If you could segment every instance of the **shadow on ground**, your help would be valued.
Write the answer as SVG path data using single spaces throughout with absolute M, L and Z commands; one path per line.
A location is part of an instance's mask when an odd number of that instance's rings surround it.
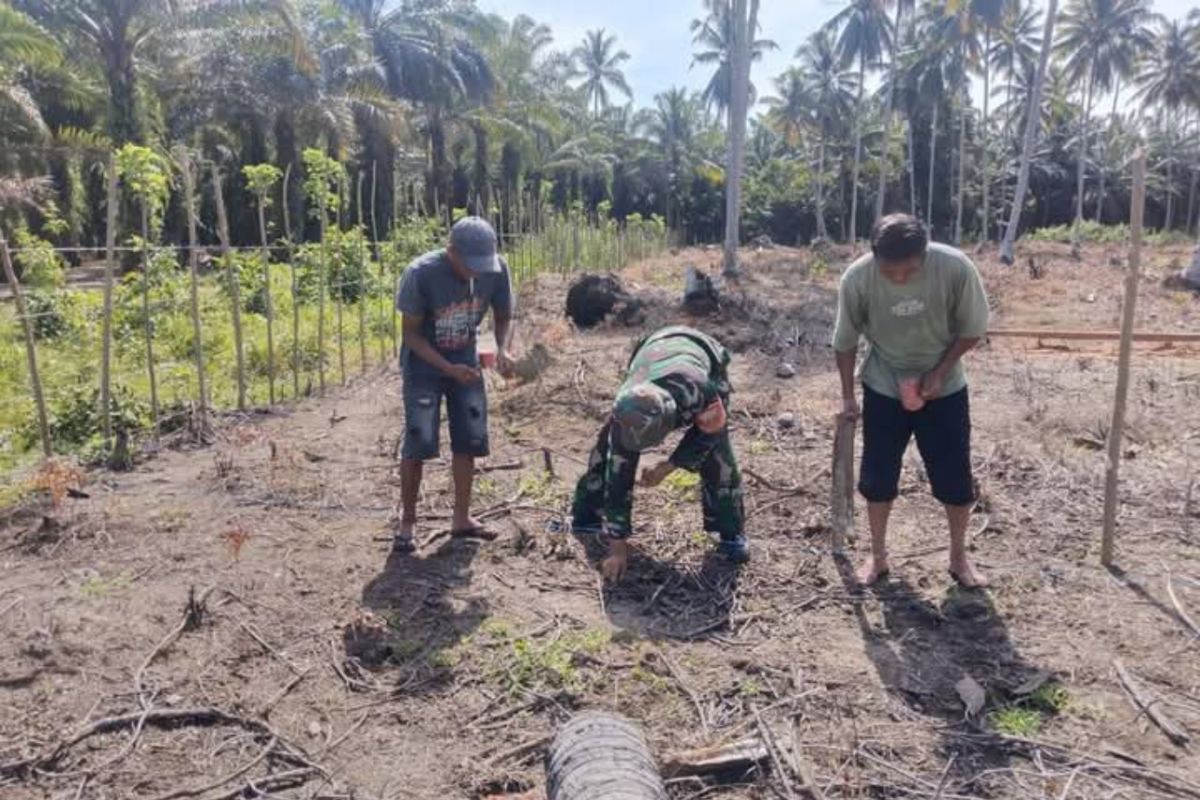
M 987 735 L 987 713 L 1021 702 L 1020 692 L 1026 691 L 1032 678 L 1049 675 L 1027 662 L 1016 647 L 988 592 L 950 588 L 937 604 L 903 579 L 886 579 L 865 592 L 856 585 L 848 562 L 838 564 L 844 581 L 854 597 L 854 613 L 861 630 L 865 651 L 886 690 L 915 713 L 940 720 L 941 754 L 945 763 L 953 762 L 947 775 L 958 793 L 987 792 L 987 786 L 975 785 L 981 772 L 1009 767 L 1012 753 L 997 738 Z M 968 719 L 958 685 L 967 677 L 986 692 L 986 709 L 974 719 Z M 879 601 L 883 624 L 874 624 L 868 616 L 865 601 L 869 595 Z
M 365 607 L 375 612 L 385 625 L 348 625 L 344 639 L 348 664 L 371 668 L 394 665 L 402 667 L 395 690 L 410 693 L 437 689 L 450 676 L 448 664 L 441 655 L 472 634 L 489 615 L 487 598 L 476 594 L 459 594 L 471 581 L 473 562 L 481 547 L 478 541 L 452 539 L 444 542 L 436 551 L 426 554 L 391 551 L 381 572 L 366 584 L 361 598 Z
M 605 611 L 613 627 L 644 638 L 693 641 L 728 633 L 740 572 L 739 567 L 715 552 L 708 552 L 698 566 L 660 560 L 636 548 L 626 576 L 619 584 L 603 587 Z M 575 538 L 585 549 L 589 563 L 597 570 L 607 550 L 596 536 L 576 533 Z

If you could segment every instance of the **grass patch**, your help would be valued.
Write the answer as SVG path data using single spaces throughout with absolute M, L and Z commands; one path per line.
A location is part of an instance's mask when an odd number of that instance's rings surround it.
M 1040 732 L 1044 721 L 1044 715 L 1036 709 L 1018 706 L 1010 706 L 990 712 L 989 718 L 993 727 L 1001 733 L 1011 736 L 1025 738 L 1033 737 Z
M 668 476 L 662 484 L 666 491 L 676 500 L 686 502 L 695 502 L 698 498 L 699 494 L 700 476 L 696 473 L 677 469 Z
M 87 578 L 80 586 L 80 593 L 85 597 L 91 599 L 101 599 L 116 591 L 126 588 L 131 585 L 131 578 L 126 572 L 110 578 L 104 578 L 98 575 Z
M 612 638 L 607 631 L 595 629 L 567 633 L 545 642 L 514 634 L 507 623 L 489 621 L 480 628 L 477 636 L 491 641 L 484 642 L 495 647 L 496 652 L 491 660 L 490 671 L 494 679 L 510 694 L 520 690 L 541 691 L 582 691 L 587 685 L 587 678 L 581 669 L 579 655 L 599 655 L 608 645 Z

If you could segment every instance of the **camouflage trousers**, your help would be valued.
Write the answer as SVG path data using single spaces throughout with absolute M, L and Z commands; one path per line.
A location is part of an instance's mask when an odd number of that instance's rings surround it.
M 612 442 L 609 423 L 602 428 L 590 456 L 588 469 L 578 482 L 573 502 L 573 519 L 576 526 L 597 526 L 604 522 L 607 533 L 618 538 L 628 537 L 632 531 L 632 504 L 640 453 L 623 451 Z M 729 434 L 726 430 L 700 466 L 701 498 L 705 530 L 720 535 L 723 540 L 742 536 L 745 519 L 743 490 L 740 472 Z

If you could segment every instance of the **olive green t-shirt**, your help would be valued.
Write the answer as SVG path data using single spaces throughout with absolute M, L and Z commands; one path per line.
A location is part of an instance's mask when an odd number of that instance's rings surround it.
M 989 305 L 979 272 L 970 259 L 961 251 L 945 245 L 931 243 L 920 271 L 904 286 L 891 282 L 876 268 L 874 256 L 868 254 L 852 264 L 842 276 L 839 294 L 839 310 L 832 343 L 837 352 L 855 351 L 861 337 L 867 340 L 869 349 L 860 371 L 861 382 L 876 392 L 895 398 L 899 396 L 898 382 L 905 377 L 919 377 L 935 367 L 952 344 L 959 338 L 982 338 L 988 330 Z M 942 394 L 954 394 L 967 386 L 965 371 L 960 361 L 947 376 Z

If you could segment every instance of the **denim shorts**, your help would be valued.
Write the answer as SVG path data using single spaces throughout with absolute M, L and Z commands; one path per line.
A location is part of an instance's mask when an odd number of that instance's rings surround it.
M 427 460 L 439 457 L 440 451 L 439 442 L 442 398 L 446 401 L 452 454 L 485 458 L 489 453 L 486 388 L 482 380 L 467 387 L 448 377 L 419 370 L 405 369 L 403 373 L 403 395 L 406 429 L 401 457 L 408 459 Z
M 970 404 L 968 389 L 929 402 L 918 412 L 905 411 L 899 400 L 878 393 L 865 386 L 862 411 L 863 447 L 859 486 L 860 492 L 868 502 L 891 502 L 897 498 L 903 457 L 911 440 L 915 437 L 935 498 L 944 504 L 952 506 L 970 505 L 976 499 L 972 477 Z

